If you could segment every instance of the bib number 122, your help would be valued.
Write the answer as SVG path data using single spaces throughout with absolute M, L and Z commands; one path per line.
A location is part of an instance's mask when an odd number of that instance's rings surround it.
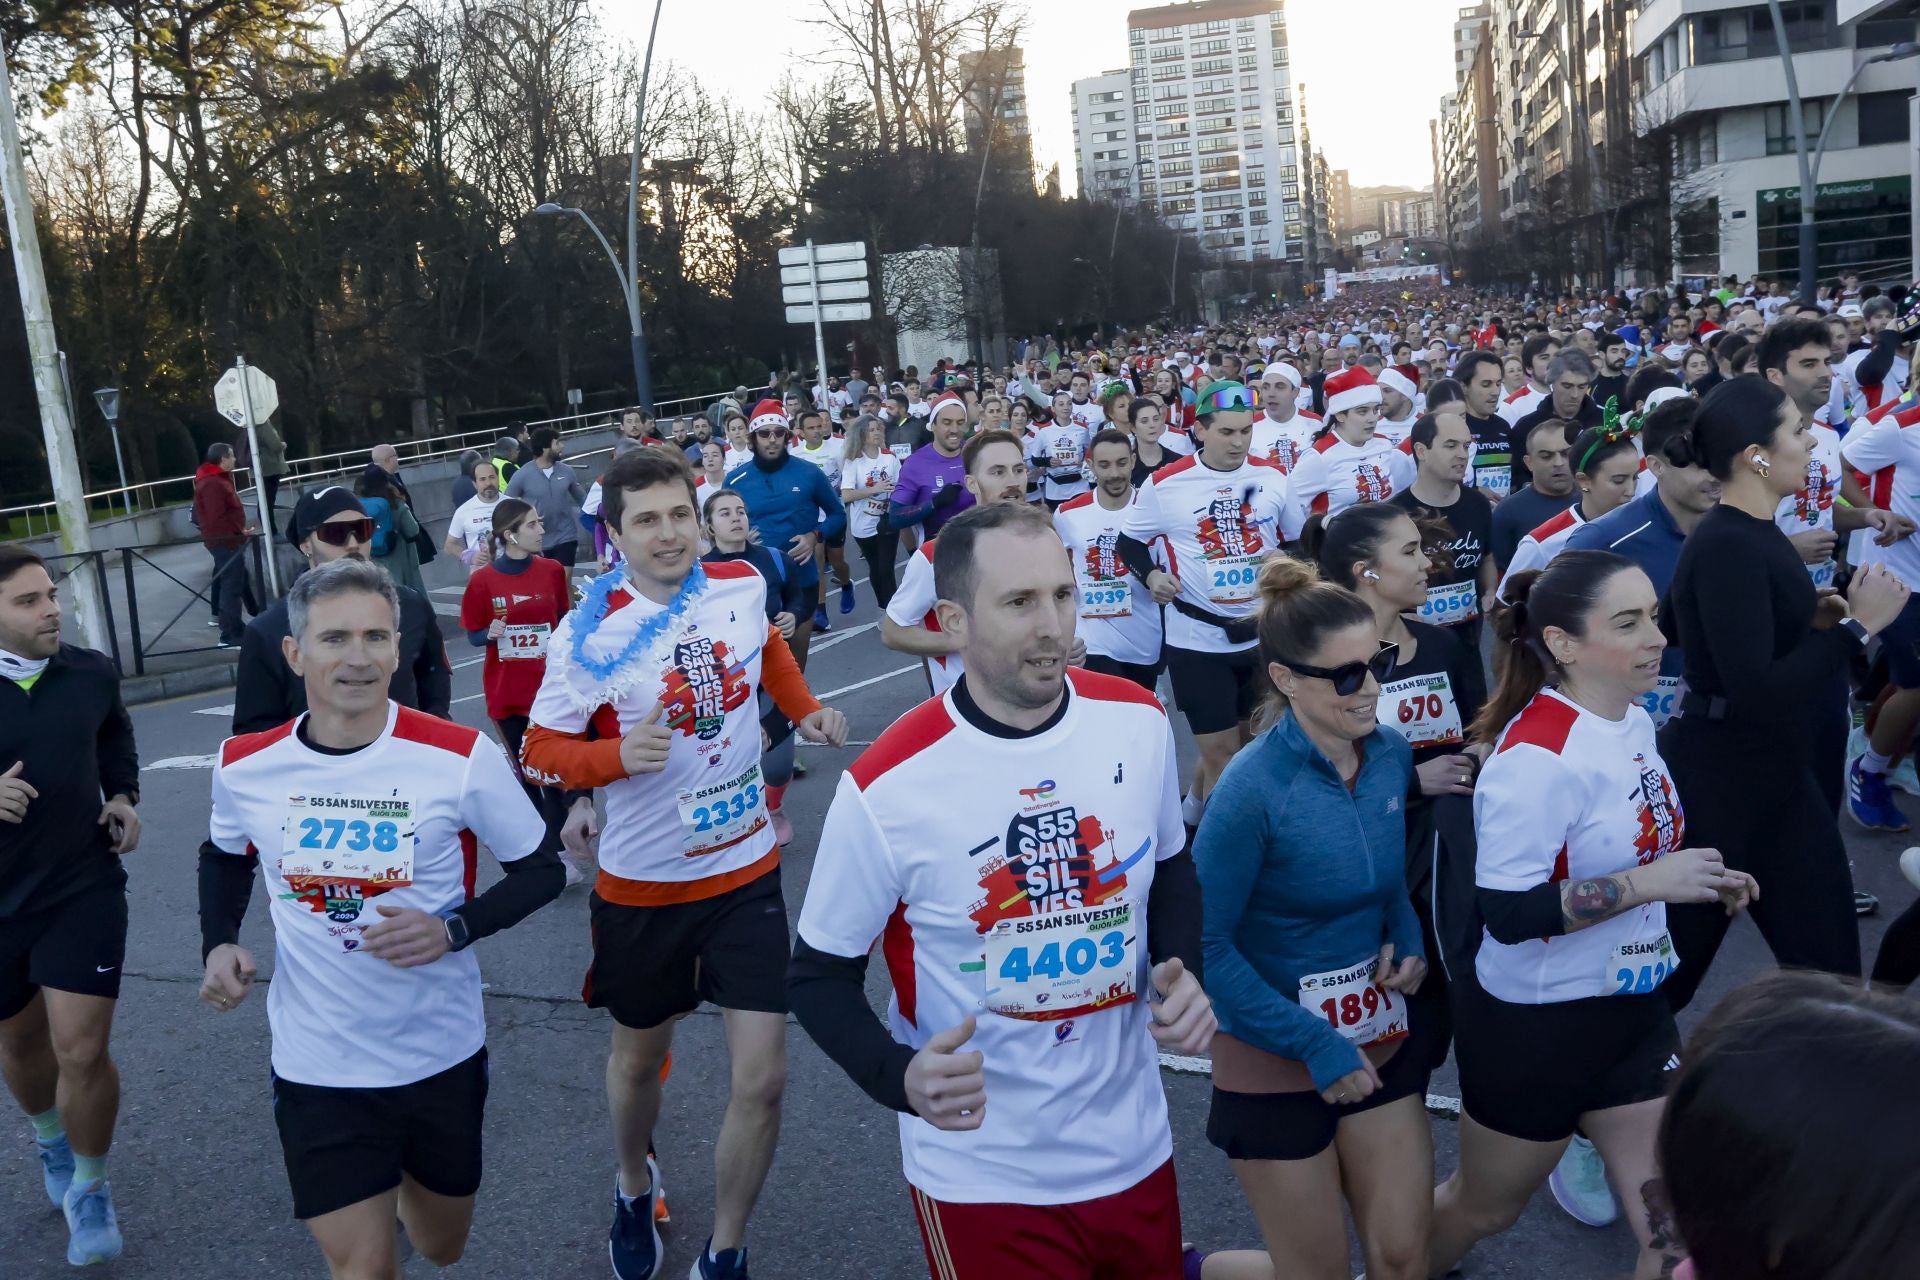
M 1013 947 L 1003 959 L 998 976 L 1015 982 L 1024 983 L 1036 976 L 1052 980 L 1069 973 L 1079 976 L 1092 972 L 1096 967 L 1111 967 L 1122 962 L 1126 955 L 1124 930 L 1110 930 L 1096 938 L 1076 937 L 1063 948 L 1059 942 L 1048 942 L 1031 958 L 1027 946 Z

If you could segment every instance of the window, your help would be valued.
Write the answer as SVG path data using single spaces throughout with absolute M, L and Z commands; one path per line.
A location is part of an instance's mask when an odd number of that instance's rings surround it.
M 1673 172 L 1676 177 L 1692 174 L 1702 167 L 1717 164 L 1717 119 L 1710 115 L 1694 125 L 1676 131 L 1673 144 Z
M 1192 47 L 1193 54 L 1197 57 L 1215 54 L 1223 54 L 1229 51 L 1229 42 L 1223 39 L 1197 41 Z
M 1856 100 L 1858 112 L 1858 146 L 1908 142 L 1910 136 L 1909 95 L 1905 90 L 1860 95 Z
M 1786 103 L 1775 103 L 1763 107 L 1767 156 L 1796 153 L 1797 140 Z M 1810 147 L 1818 136 L 1824 120 L 1824 99 L 1803 100 L 1803 126 Z
M 1778 57 L 1778 46 L 1771 14 L 1767 6 L 1753 6 L 1740 10 L 1704 15 L 1694 19 L 1696 61 L 1702 65 L 1743 59 Z M 1797 52 L 1838 47 L 1843 39 L 1833 21 L 1833 0 L 1791 0 L 1779 6 L 1791 51 Z M 1676 47 L 1667 47 L 1665 60 L 1668 73 L 1681 66 Z
M 1863 49 L 1916 40 L 1916 24 L 1914 18 L 1879 18 L 1862 20 L 1854 25 L 1856 48 Z
M 1192 66 L 1192 74 L 1196 76 L 1207 76 L 1229 71 L 1231 59 L 1225 57 L 1216 57 L 1196 61 Z
M 1242 71 L 1255 71 L 1258 67 L 1258 60 L 1256 55 L 1244 54 L 1237 58 L 1236 63 L 1238 69 Z

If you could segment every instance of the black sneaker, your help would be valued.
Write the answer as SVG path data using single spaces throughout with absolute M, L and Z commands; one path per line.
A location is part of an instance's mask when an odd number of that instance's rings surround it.
M 641 1196 L 634 1198 L 631 1204 L 621 1195 L 616 1181 L 615 1213 L 609 1236 L 609 1256 L 615 1280 L 651 1280 L 659 1271 L 662 1253 L 662 1242 L 654 1221 L 654 1192 L 652 1186 Z

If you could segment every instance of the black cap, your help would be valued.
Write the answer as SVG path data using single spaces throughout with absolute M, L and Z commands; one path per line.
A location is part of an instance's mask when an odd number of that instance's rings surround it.
M 360 499 L 349 488 L 335 485 L 305 492 L 294 507 L 291 528 L 293 540 L 297 544 L 303 541 L 318 525 L 343 512 L 352 512 L 365 517 L 366 510 Z

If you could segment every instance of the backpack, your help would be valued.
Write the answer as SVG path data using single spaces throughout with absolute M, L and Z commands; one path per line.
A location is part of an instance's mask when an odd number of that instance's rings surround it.
M 392 554 L 395 543 L 395 532 L 391 505 L 383 498 L 363 498 L 362 503 L 375 523 L 375 531 L 370 551 L 376 559 Z

